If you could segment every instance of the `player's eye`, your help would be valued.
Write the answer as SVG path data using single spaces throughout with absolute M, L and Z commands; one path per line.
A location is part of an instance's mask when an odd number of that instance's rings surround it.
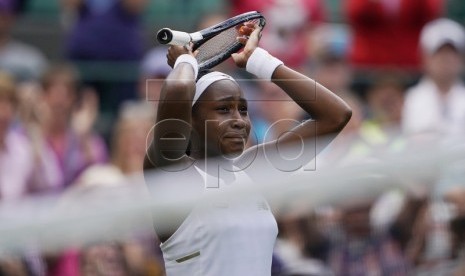
M 215 109 L 221 113 L 228 113 L 230 110 L 231 109 L 227 106 L 220 106 Z

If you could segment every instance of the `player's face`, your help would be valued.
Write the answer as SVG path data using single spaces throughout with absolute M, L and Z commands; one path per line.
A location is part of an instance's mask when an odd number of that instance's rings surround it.
M 232 156 L 240 154 L 244 150 L 250 131 L 251 125 L 247 108 L 247 102 L 244 98 L 243 93 L 237 84 L 228 80 L 221 80 L 209 86 L 199 99 L 194 108 L 193 113 L 193 127 L 200 137 L 200 141 L 206 141 L 199 147 L 205 151 L 204 145 L 207 144 L 207 155 L 217 155 Z

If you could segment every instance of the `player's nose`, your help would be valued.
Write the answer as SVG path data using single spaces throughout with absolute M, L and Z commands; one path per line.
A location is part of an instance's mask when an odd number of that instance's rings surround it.
M 231 120 L 231 127 L 237 129 L 242 129 L 246 128 L 247 124 L 247 122 L 241 118 L 236 118 Z

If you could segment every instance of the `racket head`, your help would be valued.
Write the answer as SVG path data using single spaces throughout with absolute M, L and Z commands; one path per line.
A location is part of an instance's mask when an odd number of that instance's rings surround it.
M 242 35 L 239 32 L 239 27 L 248 22 L 256 23 L 263 29 L 266 23 L 266 21 L 263 15 L 256 11 L 252 11 L 235 16 L 208 28 L 200 31 L 203 37 L 203 39 L 194 43 L 193 50 L 200 50 L 196 58 L 199 65 L 199 70 L 203 70 L 210 69 L 229 58 L 232 54 L 237 52 L 245 46 L 236 40 L 237 37 Z

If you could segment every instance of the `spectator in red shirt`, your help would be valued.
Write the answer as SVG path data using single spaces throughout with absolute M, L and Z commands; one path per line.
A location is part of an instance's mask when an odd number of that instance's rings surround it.
M 357 69 L 365 69 L 398 68 L 412 70 L 418 70 L 420 63 L 420 56 L 418 46 L 419 35 L 422 28 L 426 23 L 438 17 L 442 14 L 444 6 L 444 0 L 346 0 L 345 8 L 347 19 L 353 30 L 353 44 L 349 54 L 350 61 Z

